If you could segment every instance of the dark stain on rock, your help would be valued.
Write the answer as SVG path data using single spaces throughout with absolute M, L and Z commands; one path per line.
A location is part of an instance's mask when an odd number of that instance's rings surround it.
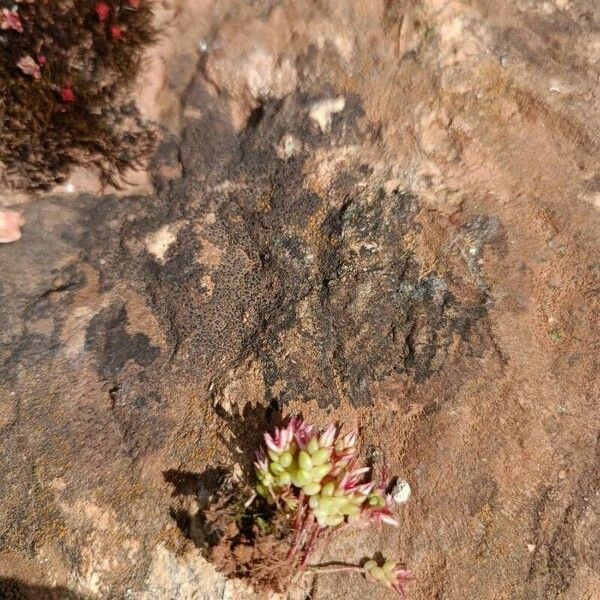
M 395 373 L 410 372 L 417 382 L 424 381 L 443 367 L 449 346 L 455 333 L 467 341 L 472 326 L 487 313 L 479 302 L 467 306 L 457 299 L 444 278 L 436 275 L 421 276 L 418 258 L 406 245 L 405 236 L 416 228 L 414 218 L 419 209 L 417 198 L 406 192 L 366 194 L 351 186 L 352 178 L 338 177 L 340 187 L 337 191 L 342 198 L 339 208 L 331 209 L 322 221 L 319 234 L 323 241 L 320 252 L 309 261 L 310 251 L 297 239 L 292 261 L 286 244 L 271 243 L 268 266 L 282 275 L 279 279 L 280 310 L 274 309 L 265 325 L 257 351 L 263 365 L 267 388 L 285 386 L 274 396 L 266 398 L 284 402 L 291 398 L 315 398 L 324 407 L 339 404 L 339 382 L 346 397 L 356 406 L 372 403 L 371 384 Z M 306 314 L 298 319 L 301 304 Z
M 160 352 L 159 348 L 152 346 L 147 335 L 141 333 L 129 334 L 126 328 L 128 320 L 126 307 L 119 303 L 115 303 L 94 316 L 87 328 L 86 336 L 85 349 L 94 353 L 97 359 L 98 371 L 104 379 L 110 379 L 120 372 L 128 360 L 134 360 L 139 366 L 146 367 L 155 361 Z
M 141 410 L 146 408 L 150 405 L 157 405 L 161 403 L 161 399 L 158 393 L 151 391 L 145 395 L 140 395 L 136 396 L 133 400 L 133 405 L 136 409 Z
M 600 433 L 596 438 L 593 450 L 589 456 L 579 479 L 575 484 L 569 504 L 561 506 L 562 497 L 558 489 L 547 486 L 541 487 L 540 498 L 533 509 L 531 529 L 535 534 L 535 549 L 526 579 L 528 586 L 529 597 L 559 598 L 570 588 L 576 577 L 577 565 L 582 562 L 581 548 L 598 547 L 596 529 L 582 526 L 592 510 L 592 504 L 600 492 Z M 596 566 L 600 561 L 600 557 L 595 555 Z M 579 548 L 575 547 L 575 541 L 579 538 Z
M 284 402 L 293 398 L 317 399 L 323 407 L 338 405 L 342 395 L 358 406 L 372 403 L 371 384 L 395 373 L 409 373 L 420 383 L 442 368 L 455 335 L 467 341 L 475 324 L 485 316 L 484 294 L 467 303 L 456 295 L 457 282 L 433 271 L 423 275 L 421 261 L 407 241 L 407 236 L 419 235 L 419 199 L 404 189 L 387 193 L 370 182 L 371 168 L 364 163 L 338 170 L 326 195 L 319 196 L 305 186 L 305 165 L 318 149 L 330 149 L 360 143 L 369 130 L 362 121 L 364 115 L 357 98 L 346 97 L 346 108 L 336 115 L 330 132 L 325 136 L 308 116 L 311 104 L 325 96 L 302 93 L 262 105 L 259 116 L 234 141 L 215 100 L 196 89 L 193 103 L 203 103 L 203 112 L 213 117 L 187 127 L 184 145 L 202 149 L 202 153 L 183 152 L 186 173 L 199 173 L 204 179 L 185 178 L 180 189 L 172 189 L 189 224 L 178 232 L 178 240 L 170 249 L 169 260 L 153 275 L 150 293 L 156 314 L 165 324 L 173 345 L 178 370 L 214 373 L 251 355 L 259 358 L 267 387 L 266 401 Z M 221 251 L 222 260 L 215 266 L 200 265 L 197 258 L 206 240 Z M 216 142 L 215 137 L 224 136 L 225 156 L 218 166 L 201 156 Z M 286 159 L 276 153 L 282 139 L 289 134 L 299 141 L 297 154 Z M 209 211 L 215 216 L 209 223 L 200 225 L 202 242 L 196 229 Z M 224 181 L 228 182 L 227 192 L 214 190 Z M 196 202 L 183 200 L 195 196 Z
M 485 472 L 481 472 L 474 475 L 471 479 L 471 484 L 468 490 L 465 490 L 465 504 L 470 515 L 473 516 L 480 512 L 486 505 L 492 505 L 497 494 L 498 487 L 497 483 L 491 475 Z
M 33 297 L 25 299 L 18 309 L 22 325 L 19 336 L 6 335 L 5 339 L 0 338 L 5 356 L 0 355 L 0 377 L 10 379 L 22 368 L 30 368 L 39 363 L 53 358 L 59 354 L 61 347 L 59 335 L 60 327 L 70 305 L 72 293 L 85 285 L 85 277 L 77 268 L 76 264 L 70 264 L 62 269 L 53 269 L 50 273 L 52 279 L 39 286 L 39 290 Z M 17 307 L 12 307 L 14 312 Z
M 372 403 L 372 384 L 396 373 L 406 373 L 420 383 L 444 367 L 450 345 L 456 336 L 467 341 L 478 321 L 485 317 L 485 292 L 467 301 L 456 290 L 463 285 L 478 288 L 474 275 L 423 272 L 422 259 L 408 239 L 420 236 L 419 199 L 406 190 L 384 191 L 374 180 L 371 166 L 359 160 L 336 170 L 328 188 L 316 192 L 305 180 L 308 163 L 320 149 L 324 154 L 362 143 L 370 131 L 358 98 L 346 97 L 346 108 L 335 116 L 330 132 L 324 134 L 309 117 L 310 106 L 321 98 L 337 96 L 336 90 L 294 94 L 282 101 L 264 103 L 250 126 L 238 135 L 233 131 L 223 101 L 205 92 L 200 75 L 190 89 L 186 104 L 202 108 L 202 119 L 188 122 L 179 147 L 170 138 L 158 153 L 155 164 L 180 162 L 183 177 L 164 185 L 152 199 L 132 197 L 126 203 L 109 197 L 79 204 L 81 237 L 75 240 L 83 260 L 100 274 L 100 294 L 126 282 L 144 296 L 165 333 L 167 359 L 158 365 L 207 385 L 251 355 L 259 361 L 267 388 L 265 401 L 285 402 L 294 398 L 316 399 L 324 408 L 338 405 L 342 397 L 359 406 Z M 159 351 L 143 332 L 143 323 L 132 324 L 140 333 L 128 334 L 126 306 L 117 302 L 94 316 L 86 331 L 86 349 L 94 354 L 99 374 L 113 384 L 129 359 L 145 368 L 159 358 Z M 164 224 L 178 221 L 181 227 L 162 264 L 144 252 L 144 237 Z M 120 379 L 127 401 L 118 407 L 141 412 L 155 406 L 147 394 L 161 387 L 154 377 L 144 391 Z M 75 278 L 53 282 L 37 310 L 49 315 L 56 314 L 53 302 L 78 284 Z M 286 158 L 277 153 L 282 139 L 290 134 L 298 141 L 296 154 Z M 466 227 L 464 237 L 484 238 L 497 224 Z M 203 253 L 217 253 L 218 259 L 203 260 Z
M 223 181 L 229 164 L 233 157 L 238 157 L 238 139 L 233 128 L 225 103 L 219 102 L 212 97 L 203 83 L 202 77 L 199 73 L 195 82 L 189 88 L 185 100 L 187 105 L 201 110 L 202 116 L 185 128 L 179 154 L 179 158 L 185 175 L 191 180 L 203 177 L 209 182 L 216 183 Z M 256 129 L 260 129 L 262 119 L 258 119 Z
M 57 336 L 53 332 L 48 335 L 26 332 L 18 337 L 6 346 L 7 357 L 0 361 L 0 377 L 4 380 L 9 380 L 15 377 L 21 369 L 31 368 L 41 361 L 51 360 L 55 357 L 59 350 L 60 346 Z

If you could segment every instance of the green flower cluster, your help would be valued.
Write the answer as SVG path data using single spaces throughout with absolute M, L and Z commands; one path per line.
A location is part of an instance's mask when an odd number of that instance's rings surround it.
M 367 573 L 374 579 L 389 586 L 393 585 L 395 581 L 395 576 L 394 572 L 396 568 L 396 562 L 385 561 L 381 567 L 378 564 L 376 560 L 370 560 L 365 563 L 364 568 Z
M 386 497 L 382 494 L 380 490 L 374 490 L 367 496 L 367 502 L 369 506 L 375 508 L 379 507 L 383 508 L 386 507 L 387 501 Z

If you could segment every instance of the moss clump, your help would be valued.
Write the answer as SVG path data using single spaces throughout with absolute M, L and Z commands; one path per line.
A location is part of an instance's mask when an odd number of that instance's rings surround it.
M 0 177 L 10 186 L 32 190 L 44 190 L 64 180 L 73 165 L 93 165 L 99 169 L 103 182 L 117 185 L 123 173 L 130 168 L 139 167 L 153 147 L 154 135 L 142 122 L 135 106 L 124 99 L 140 67 L 145 49 L 155 38 L 151 0 L 35 0 L 0 0 Z

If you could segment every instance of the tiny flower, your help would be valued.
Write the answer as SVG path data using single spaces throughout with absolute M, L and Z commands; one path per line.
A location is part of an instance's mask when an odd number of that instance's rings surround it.
M 370 467 L 363 467 L 361 468 L 355 469 L 346 473 L 342 479 L 340 483 L 340 487 L 346 491 L 354 491 L 359 486 L 362 479 L 362 476 L 370 470 Z
M 298 445 L 301 449 L 306 449 L 311 441 L 314 437 L 315 431 L 313 427 L 302 422 L 296 422 L 294 430 L 294 434 L 296 441 Z
M 0 13 L 0 29 L 5 30 L 11 29 L 20 33 L 23 33 L 24 30 L 16 7 L 12 10 L 5 8 L 3 8 Z
M 111 7 L 103 1 L 100 1 L 95 4 L 95 10 L 97 17 L 100 22 L 103 22 L 107 20 L 111 11 Z
M 339 474 L 345 469 L 349 467 L 350 464 L 357 452 L 358 430 L 353 430 L 341 438 L 336 441 L 334 446 L 335 452 L 335 467 L 334 474 Z
M 357 486 L 356 490 L 356 493 L 360 494 L 366 497 L 368 497 L 372 490 L 373 490 L 374 484 L 373 482 L 370 482 Z
M 336 435 L 336 427 L 332 424 L 325 429 L 319 438 L 319 444 L 321 447 L 328 448 L 332 446 Z
M 115 25 L 110 27 L 111 37 L 116 40 L 122 40 L 124 37 L 124 29 L 117 25 Z
M 354 429 L 345 436 L 344 436 L 343 440 L 345 448 L 352 448 L 357 445 L 356 444 L 358 439 L 358 430 Z
M 370 518 L 371 522 L 380 522 L 388 524 L 392 526 L 398 527 L 399 523 L 397 519 L 394 518 L 388 510 L 382 509 L 376 509 L 370 513 Z
M 26 55 L 21 58 L 16 63 L 19 68 L 24 74 L 32 76 L 35 80 L 39 80 L 41 77 L 41 73 L 40 68 L 38 64 L 31 56 Z
M 132 8 L 137 9 L 139 8 L 141 4 L 141 0 L 128 0 L 128 5 Z
M 273 436 L 267 433 L 264 434 L 264 439 L 266 444 L 269 449 L 276 453 L 284 452 L 288 444 L 291 440 L 292 435 L 289 427 L 285 427 L 287 428 L 276 429 Z
M 75 102 L 76 98 L 74 93 L 70 85 L 67 85 L 62 87 L 59 91 L 60 96 L 62 101 L 66 103 L 71 103 Z
M 260 450 L 256 452 L 256 460 L 254 464 L 258 472 L 264 472 L 268 471 L 268 464 L 266 456 L 264 450 L 260 449 Z
M 394 526 L 399 526 L 399 522 L 393 515 L 392 511 L 393 505 L 393 500 L 391 496 L 383 494 L 377 490 L 369 496 L 366 504 L 365 515 L 368 521 L 372 523 L 385 523 Z
M 39 55 L 37 58 L 37 61 L 40 66 L 45 66 L 47 62 L 47 58 L 43 55 Z

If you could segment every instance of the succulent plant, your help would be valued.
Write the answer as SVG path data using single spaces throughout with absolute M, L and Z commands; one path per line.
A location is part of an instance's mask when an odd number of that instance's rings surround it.
M 257 451 L 255 465 L 257 480 L 254 491 L 273 506 L 288 513 L 295 526 L 294 540 L 287 558 L 293 563 L 299 557 L 299 571 L 306 569 L 309 558 L 322 532 L 332 533 L 352 524 L 365 526 L 381 523 L 400 525 L 393 514 L 393 499 L 386 492 L 385 482 L 376 483 L 368 479 L 369 467 L 359 465 L 357 455 L 359 432 L 354 430 L 342 436 L 333 424 L 321 431 L 297 418 L 293 418 L 284 426 L 264 435 L 265 447 Z M 374 560 L 369 560 L 363 567 L 352 565 L 326 567 L 324 571 L 353 571 L 361 573 L 371 580 L 383 584 L 403 596 L 403 583 L 409 579 L 409 572 L 396 567 L 395 563 L 385 561 L 381 566 Z M 311 568 L 322 572 L 317 565 Z
M 257 590 L 267 589 L 279 592 L 289 590 L 295 579 L 312 572 L 317 574 L 335 572 L 357 573 L 375 583 L 383 585 L 403 597 L 403 584 L 411 578 L 409 572 L 386 560 L 380 564 L 374 559 L 367 559 L 364 565 L 341 563 L 313 564 L 309 560 L 318 545 L 328 543 L 341 531 L 354 526 L 363 527 L 379 524 L 400 525 L 393 513 L 394 504 L 383 475 L 379 481 L 373 481 L 370 467 L 360 465 L 358 452 L 359 434 L 357 429 L 344 434 L 332 424 L 320 431 L 296 416 L 270 433 L 264 433 L 264 445 L 258 450 L 254 464 L 256 480 L 250 481 L 237 478 L 227 489 L 227 495 L 216 499 L 203 511 L 201 522 L 212 542 L 207 546 L 207 557 L 230 576 L 247 578 Z
M 264 436 L 266 448 L 258 451 L 255 464 L 257 478 L 256 493 L 270 501 L 281 504 L 291 510 L 302 510 L 310 520 L 314 520 L 319 528 L 334 527 L 356 522 L 383 522 L 393 525 L 399 525 L 392 513 L 392 501 L 383 488 L 363 479 L 371 468 L 358 466 L 356 456 L 358 437 L 358 431 L 354 430 L 341 437 L 335 426 L 331 425 L 321 432 L 298 419 L 292 419 L 286 426 L 276 429 L 272 435 L 267 432 Z
M 404 585 L 413 578 L 410 572 L 398 566 L 396 562 L 390 561 L 384 559 L 380 562 L 373 557 L 365 562 L 363 566 L 338 563 L 334 565 L 316 566 L 311 568 L 318 573 L 336 573 L 343 572 L 350 573 L 352 572 L 361 574 L 369 580 L 382 585 L 392 590 L 401 598 L 405 598 Z
M 380 565 L 376 559 L 370 559 L 363 565 L 363 569 L 367 578 L 382 584 L 394 590 L 402 597 L 404 596 L 403 584 L 411 579 L 411 573 L 403 568 L 399 568 L 395 562 L 386 560 Z

